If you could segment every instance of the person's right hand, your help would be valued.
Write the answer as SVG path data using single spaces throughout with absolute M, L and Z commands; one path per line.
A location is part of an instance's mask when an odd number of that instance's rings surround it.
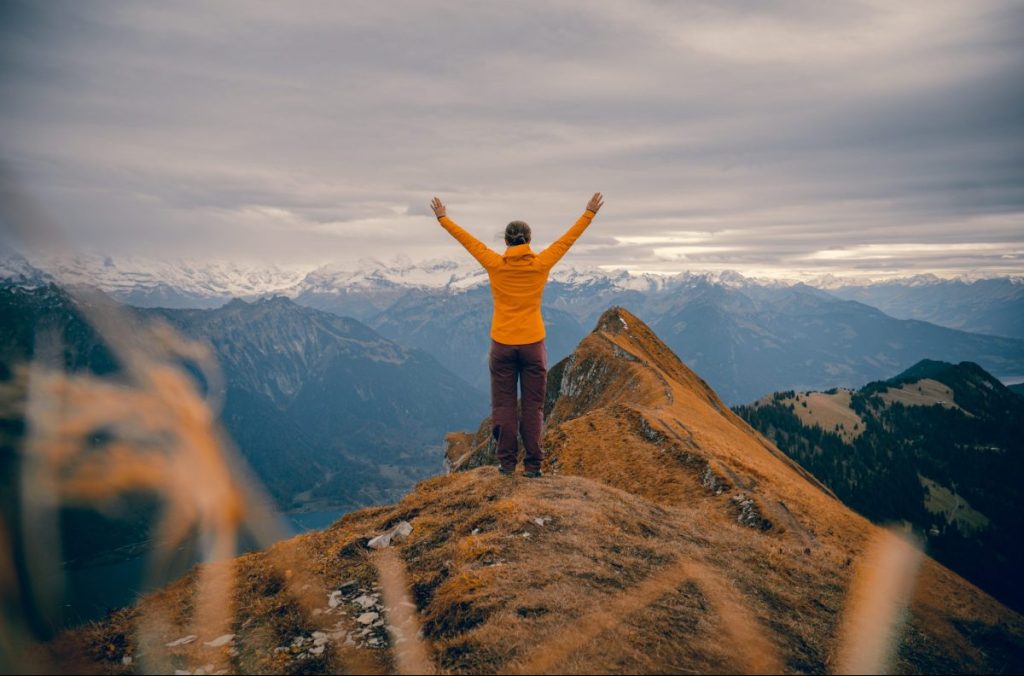
M 446 215 L 446 207 L 439 198 L 435 196 L 432 201 L 430 205 L 435 214 L 435 216 L 439 219 Z
M 596 192 L 590 200 L 586 208 L 596 214 L 603 204 L 603 197 L 600 192 Z

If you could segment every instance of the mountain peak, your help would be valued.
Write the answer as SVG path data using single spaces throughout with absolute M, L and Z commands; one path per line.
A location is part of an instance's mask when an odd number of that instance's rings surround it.
M 33 288 L 46 285 L 55 281 L 49 274 L 34 266 L 22 254 L 0 240 L 0 281 L 28 288 Z
M 601 314 L 595 327 L 594 332 L 600 331 L 612 334 L 617 334 L 624 331 L 628 331 L 631 319 L 635 326 L 640 322 L 633 315 L 623 308 L 619 306 L 614 306 Z
M 1001 391 L 1004 387 L 998 379 L 975 362 L 963 361 L 956 364 L 939 360 L 923 359 L 911 367 L 885 382 L 889 384 L 898 385 L 928 379 L 939 381 L 955 389 L 967 385 L 974 387 L 982 387 L 994 391 Z
M 743 486 L 746 512 L 739 522 L 770 529 L 775 500 L 766 498 L 762 508 L 758 485 L 767 489 L 769 483 L 752 477 L 776 474 L 779 482 L 786 485 L 787 501 L 796 500 L 794 493 L 806 492 L 812 502 L 829 491 L 768 443 L 726 407 L 707 383 L 685 365 L 642 320 L 621 306 L 613 306 L 601 314 L 595 327 L 569 356 L 549 369 L 545 415 L 545 443 L 553 469 L 599 479 L 653 499 L 675 502 L 695 491 L 719 495 Z M 489 419 L 485 419 L 476 433 L 455 433 L 448 436 L 447 459 L 452 468 L 467 469 L 492 462 Z
M 306 311 L 309 309 L 296 303 L 290 298 L 286 296 L 278 294 L 262 296 L 252 300 L 248 300 L 236 297 L 221 306 L 220 310 L 239 310 L 244 311 L 257 310 L 292 309 Z
M 867 392 L 900 389 L 905 390 L 915 384 L 926 385 L 930 382 L 933 387 L 938 384 L 945 388 L 945 397 L 959 407 L 973 415 L 991 415 L 995 411 L 1012 409 L 1015 399 L 1005 385 L 997 378 L 976 363 L 965 361 L 955 364 L 943 361 L 924 359 L 893 378 L 879 383 L 871 383 L 863 388 Z
M 263 296 L 257 300 L 255 304 L 273 307 L 301 307 L 287 296 L 279 294 L 275 294 L 273 295 Z
M 991 374 L 975 362 L 967 361 L 962 361 L 958 363 L 953 363 L 940 360 L 923 359 L 891 379 L 892 382 L 914 380 L 922 378 L 933 378 L 941 374 L 949 372 L 957 372 L 961 374 L 995 380 Z

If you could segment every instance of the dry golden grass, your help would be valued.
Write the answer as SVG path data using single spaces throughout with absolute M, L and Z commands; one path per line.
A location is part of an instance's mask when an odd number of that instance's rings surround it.
M 850 442 L 863 433 L 865 424 L 858 414 L 851 408 L 851 391 L 839 388 L 834 394 L 823 392 L 804 392 L 782 402 L 790 401 L 795 404 L 793 411 L 805 426 L 818 426 L 824 430 L 837 433 L 846 441 Z M 843 426 L 837 429 L 838 424 Z
M 826 431 L 837 434 L 849 443 L 862 434 L 865 427 L 864 421 L 851 407 L 851 390 L 839 389 L 833 393 L 812 391 L 800 392 L 780 400 L 781 405 L 793 404 L 793 412 L 804 426 L 816 426 Z M 949 408 L 960 408 L 954 401 L 953 392 L 948 386 L 931 379 L 923 379 L 917 382 L 905 384 L 899 387 L 890 387 L 878 396 L 886 403 L 898 402 L 906 406 L 924 406 L 939 405 Z M 771 397 L 766 397 L 756 402 L 755 407 L 769 401 Z
M 413 536 L 399 547 L 431 661 L 440 671 L 461 673 L 544 670 L 570 673 L 758 670 L 768 664 L 793 672 L 828 671 L 837 645 L 837 623 L 858 552 L 840 539 L 826 541 L 809 554 L 795 539 L 746 527 L 721 517 L 718 506 L 706 503 L 666 506 L 590 479 L 566 476 L 531 480 L 502 477 L 491 467 L 427 481 L 395 507 L 352 514 L 325 532 L 310 534 L 237 560 L 236 628 L 241 656 L 231 664 L 234 671 L 269 674 L 289 665 L 273 661 L 272 648 L 324 627 L 312 613 L 331 589 L 350 578 L 370 587 L 377 575 L 364 546 L 366 539 L 404 518 L 414 524 Z M 1022 633 L 1020 618 L 933 563 L 918 584 L 932 590 L 917 597 L 911 613 L 928 642 L 924 649 L 911 644 L 906 665 L 914 668 L 921 654 L 967 671 L 983 671 L 992 666 L 993 654 L 962 649 L 972 641 L 961 628 L 970 621 L 1019 650 Z M 195 581 L 187 579 L 142 603 L 139 609 L 73 634 L 83 647 L 110 673 L 125 671 L 116 648 L 107 657 L 97 646 L 131 646 L 132 613 L 160 603 L 178 623 L 165 629 L 167 641 L 183 634 L 189 626 L 188 595 Z M 302 671 L 342 672 L 353 670 L 381 673 L 393 668 L 384 651 L 353 650 L 303 665 Z M 302 603 L 304 582 L 288 584 L 279 567 L 290 559 L 305 566 L 300 578 L 315 583 L 314 603 Z M 203 646 L 194 644 L 172 663 L 184 667 L 208 661 Z M 950 598 L 958 602 L 954 608 L 943 607 Z
M 886 402 L 898 402 L 906 406 L 925 406 L 940 405 L 946 408 L 958 409 L 969 415 L 955 403 L 953 390 L 948 386 L 935 380 L 926 378 L 913 383 L 906 383 L 899 387 L 891 387 L 879 396 Z
M 310 609 L 322 604 L 328 590 L 350 578 L 371 586 L 378 575 L 364 545 L 367 539 L 405 518 L 415 526 L 411 538 L 398 546 L 430 661 L 439 671 L 456 673 L 529 672 L 583 673 L 692 671 L 733 672 L 761 671 L 818 672 L 832 669 L 840 641 L 839 620 L 861 552 L 840 538 L 824 538 L 809 554 L 797 538 L 747 527 L 722 516 L 721 506 L 707 500 L 685 505 L 665 505 L 584 477 L 562 476 L 532 480 L 499 476 L 494 468 L 482 468 L 427 481 L 394 507 L 354 513 L 323 533 L 313 533 L 238 560 L 238 644 L 244 656 L 232 663 L 233 670 L 267 674 L 285 666 L 268 657 L 273 648 L 322 628 Z M 975 646 L 963 627 L 974 622 L 993 639 L 1019 651 L 1024 630 L 1020 618 L 934 563 L 925 566 L 911 610 L 912 640 L 898 651 L 900 669 L 914 671 L 930 661 L 968 671 L 985 671 L 1012 657 Z M 395 668 L 384 651 L 353 650 L 303 665 L 301 671 L 343 672 L 357 668 L 378 673 Z M 131 644 L 130 617 L 92 627 L 88 645 Z M 305 564 L 302 579 L 316 582 L 314 604 L 303 605 L 299 591 L 308 582 L 288 584 L 274 572 L 288 559 Z M 191 579 L 146 601 L 184 609 Z M 194 645 L 177 664 L 194 665 L 204 659 L 204 647 Z M 180 611 L 181 625 L 167 628 L 168 641 L 189 626 L 187 609 Z M 107 672 L 123 670 L 111 661 Z

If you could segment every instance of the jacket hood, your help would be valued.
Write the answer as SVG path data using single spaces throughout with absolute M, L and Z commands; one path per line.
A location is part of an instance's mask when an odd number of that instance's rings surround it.
M 522 259 L 535 256 L 534 252 L 531 249 L 529 243 L 526 244 L 516 245 L 508 247 L 502 257 L 506 259 Z

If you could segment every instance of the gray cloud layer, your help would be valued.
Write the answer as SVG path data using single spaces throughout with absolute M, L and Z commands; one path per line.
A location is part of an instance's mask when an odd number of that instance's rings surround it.
M 573 254 L 573 263 L 659 271 L 735 268 L 752 274 L 1024 272 L 1024 5 L 1015 2 L 832 3 L 386 3 L 8 4 L 0 17 L 0 157 L 75 241 L 103 251 L 313 264 L 403 253 L 415 258 L 464 255 L 435 223 L 426 204 L 435 193 L 445 200 L 454 219 L 500 250 L 498 234 L 510 219 L 528 220 L 541 246 L 574 222 L 594 190 L 605 193 L 607 205 Z

